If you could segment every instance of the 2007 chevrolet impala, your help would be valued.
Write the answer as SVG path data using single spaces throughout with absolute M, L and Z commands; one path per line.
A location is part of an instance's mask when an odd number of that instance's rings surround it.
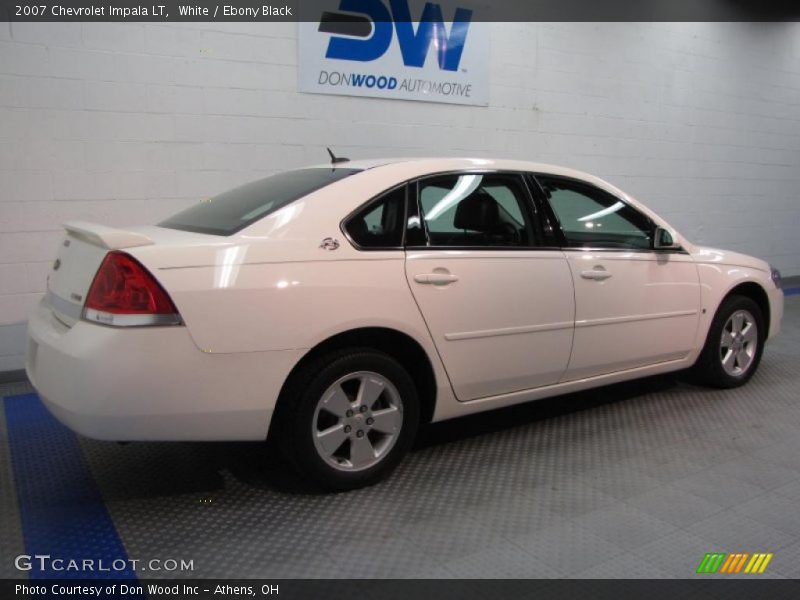
M 778 272 L 757 258 L 694 245 L 630 196 L 596 177 L 563 168 L 521 161 L 470 159 L 417 159 L 344 162 L 338 159 L 331 165 L 291 171 L 256 181 L 197 204 L 155 226 L 118 229 L 86 223 L 69 223 L 45 296 L 30 319 L 27 373 L 49 409 L 69 427 L 90 437 L 109 440 L 261 440 L 274 437 L 301 474 L 328 488 L 346 489 L 374 482 L 389 472 L 408 451 L 420 422 L 436 421 L 628 379 L 693 367 L 710 386 L 731 387 L 745 383 L 758 367 L 765 341 L 778 332 L 784 304 Z

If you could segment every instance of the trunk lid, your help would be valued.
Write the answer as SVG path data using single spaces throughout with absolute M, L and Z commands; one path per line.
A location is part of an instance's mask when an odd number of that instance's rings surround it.
M 48 277 L 46 300 L 57 319 L 70 327 L 80 319 L 85 299 L 97 271 L 107 252 L 113 250 L 154 244 L 152 239 L 140 232 L 113 228 L 97 224 L 76 221 L 65 223 L 66 235 L 59 248 L 56 260 Z

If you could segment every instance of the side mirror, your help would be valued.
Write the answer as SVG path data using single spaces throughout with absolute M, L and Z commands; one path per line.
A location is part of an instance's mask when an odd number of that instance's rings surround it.
M 668 230 L 661 227 L 656 227 L 654 239 L 654 249 L 677 249 L 679 246 L 675 241 L 672 235 Z

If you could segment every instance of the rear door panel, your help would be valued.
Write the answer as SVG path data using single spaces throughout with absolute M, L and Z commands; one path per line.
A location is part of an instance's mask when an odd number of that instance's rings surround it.
M 408 250 L 406 264 L 407 279 L 450 378 L 457 398 L 462 401 L 528 389 L 555 383 L 561 378 L 569 360 L 572 343 L 574 311 L 572 281 L 567 263 L 561 251 L 442 251 Z M 444 285 L 420 284 L 416 277 L 435 272 L 447 272 L 458 278 L 455 282 Z

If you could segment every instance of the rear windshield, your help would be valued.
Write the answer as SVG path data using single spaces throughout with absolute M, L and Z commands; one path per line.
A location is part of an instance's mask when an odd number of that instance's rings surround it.
M 249 183 L 213 197 L 178 213 L 158 224 L 162 227 L 192 232 L 226 236 L 233 234 L 275 211 L 308 194 L 355 173 L 360 169 L 334 168 L 310 168 L 280 173 L 270 177 Z

